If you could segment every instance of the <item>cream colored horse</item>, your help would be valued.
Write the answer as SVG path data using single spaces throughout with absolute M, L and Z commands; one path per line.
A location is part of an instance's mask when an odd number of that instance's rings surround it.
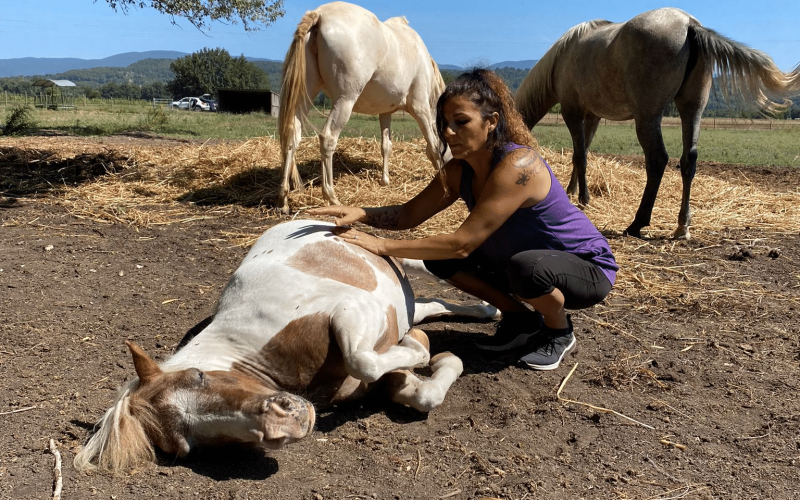
M 332 109 L 324 126 L 319 133 L 323 196 L 331 204 L 339 204 L 333 189 L 332 159 L 340 133 L 353 112 L 379 116 L 382 138 L 383 173 L 380 184 L 389 185 L 388 164 L 391 151 L 390 131 L 391 113 L 404 110 L 416 120 L 427 143 L 426 154 L 437 170 L 443 163 L 440 142 L 436 133 L 434 112 L 436 101 L 445 87 L 438 68 L 418 34 L 409 27 L 405 17 L 395 17 L 381 23 L 374 14 L 358 6 L 342 2 L 333 2 L 306 13 L 299 24 L 285 59 L 279 120 L 279 129 L 284 171 L 277 204 L 285 214 L 289 211 L 287 199 L 291 180 L 294 188 L 303 189 L 295 161 L 295 154 L 301 139 L 301 124 L 306 120 L 313 98 L 321 91 L 331 98 Z

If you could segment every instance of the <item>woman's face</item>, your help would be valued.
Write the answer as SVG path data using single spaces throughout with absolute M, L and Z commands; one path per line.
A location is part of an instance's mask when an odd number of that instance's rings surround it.
M 445 125 L 443 134 L 454 158 L 468 160 L 476 155 L 487 154 L 486 145 L 488 134 L 496 127 L 499 115 L 495 112 L 488 119 L 484 119 L 478 106 L 469 99 L 463 96 L 455 96 L 447 100 L 442 108 Z

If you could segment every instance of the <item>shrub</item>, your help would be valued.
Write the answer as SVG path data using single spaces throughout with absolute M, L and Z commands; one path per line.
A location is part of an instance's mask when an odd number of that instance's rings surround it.
M 4 135 L 12 136 L 17 135 L 23 135 L 30 129 L 36 128 L 36 124 L 32 114 L 32 110 L 29 106 L 25 105 L 23 106 L 15 106 L 10 113 L 4 125 L 1 127 Z
M 146 115 L 141 118 L 139 125 L 140 129 L 146 131 L 153 131 L 165 126 L 168 125 L 170 120 L 168 114 L 164 111 L 164 107 L 154 107 L 148 111 Z

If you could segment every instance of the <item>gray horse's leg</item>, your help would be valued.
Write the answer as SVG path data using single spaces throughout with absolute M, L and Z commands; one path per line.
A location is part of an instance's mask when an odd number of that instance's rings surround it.
M 572 160 L 573 166 L 570 181 L 567 188 L 567 193 L 573 195 L 578 192 L 578 200 L 580 204 L 587 205 L 590 199 L 586 179 L 586 171 L 588 150 L 598 127 L 600 118 L 593 115 L 584 116 L 583 113 L 573 112 L 572 113 L 564 112 L 563 117 L 572 137 L 573 145 L 573 156 Z
M 661 112 L 653 116 L 636 119 L 636 130 L 638 139 L 643 149 L 645 158 L 647 179 L 645 188 L 634 220 L 623 234 L 641 238 L 641 228 L 649 225 L 653 208 L 664 172 L 669 159 L 668 153 L 665 147 L 661 131 Z
M 690 239 L 689 227 L 691 223 L 690 195 L 692 182 L 696 172 L 697 152 L 696 146 L 699 135 L 702 114 L 707 104 L 711 82 L 710 72 L 706 70 L 702 57 L 683 85 L 675 99 L 675 103 L 681 118 L 683 150 L 680 162 L 682 181 L 682 198 L 678 221 L 678 226 L 673 234 L 674 238 Z
M 696 145 L 699 134 L 702 109 L 694 116 L 693 110 L 682 111 L 679 105 L 679 113 L 681 118 L 683 149 L 680 163 L 682 182 L 682 197 L 678 220 L 678 225 L 672 237 L 679 239 L 690 239 L 689 227 L 692 219 L 691 213 L 690 200 L 691 185 L 696 172 L 697 152 Z M 696 109 L 696 104 L 692 103 L 691 107 Z
M 391 131 L 390 127 L 392 114 L 390 113 L 379 114 L 379 120 L 381 131 L 381 148 L 383 163 L 383 170 L 380 185 L 384 186 L 388 186 L 390 182 L 389 175 L 389 160 L 392 152 Z

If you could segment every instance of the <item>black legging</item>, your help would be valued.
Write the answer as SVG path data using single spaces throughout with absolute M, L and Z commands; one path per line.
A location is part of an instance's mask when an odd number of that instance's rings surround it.
M 596 265 L 568 252 L 552 250 L 530 250 L 514 255 L 511 259 L 506 270 L 501 270 L 478 252 L 475 252 L 465 259 L 429 260 L 424 261 L 426 268 L 432 273 L 441 279 L 447 280 L 460 271 L 475 275 L 496 288 L 524 299 L 537 298 L 552 292 L 555 287 L 565 296 L 565 309 L 581 309 L 590 307 L 602 301 L 608 294 L 612 286 L 608 279 Z

